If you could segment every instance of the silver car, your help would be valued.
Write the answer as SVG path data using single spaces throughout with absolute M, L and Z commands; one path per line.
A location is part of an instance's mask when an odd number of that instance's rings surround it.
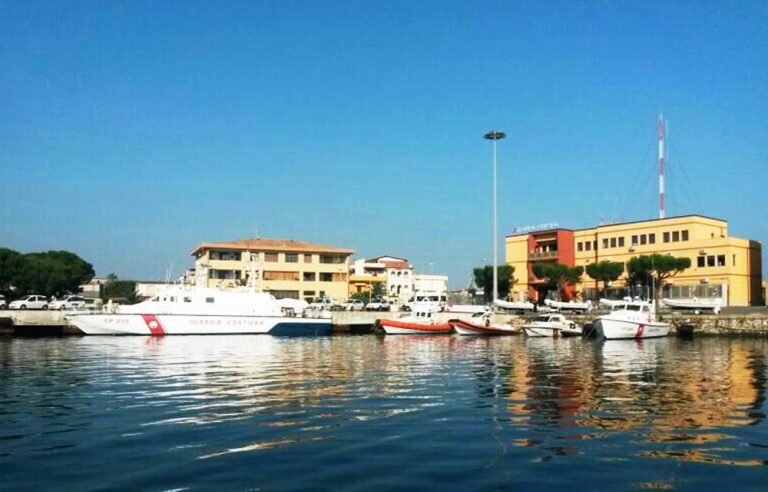
M 72 295 L 62 298 L 64 299 L 52 300 L 49 304 L 49 309 L 56 310 L 71 310 L 84 309 L 86 305 L 85 299 L 81 296 Z

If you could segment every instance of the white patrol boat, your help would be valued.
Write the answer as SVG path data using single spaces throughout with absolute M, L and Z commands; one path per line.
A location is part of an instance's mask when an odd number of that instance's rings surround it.
M 155 335 L 252 334 L 293 335 L 325 335 L 331 332 L 331 320 L 327 318 L 296 317 L 288 315 L 271 294 L 248 288 L 227 290 L 181 285 L 173 285 L 146 301 L 132 305 L 122 305 L 103 313 L 93 314 L 86 313 L 67 315 L 68 322 L 87 335 Z
M 528 337 L 550 337 L 557 338 L 561 336 L 582 336 L 582 328 L 561 314 L 556 313 L 538 316 L 529 322 L 523 325 L 523 329 Z
M 607 339 L 638 339 L 664 337 L 668 335 L 670 326 L 666 323 L 656 321 L 654 305 L 648 302 L 640 301 L 628 301 L 616 306 L 609 314 L 597 317 L 593 322 L 597 335 Z

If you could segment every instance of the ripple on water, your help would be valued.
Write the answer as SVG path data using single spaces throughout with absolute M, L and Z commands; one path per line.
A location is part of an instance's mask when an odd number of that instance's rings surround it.
M 602 343 L 576 339 L 485 338 L 440 336 L 289 338 L 235 337 L 169 337 L 164 339 L 92 337 L 74 339 L 0 340 L 0 362 L 5 369 L 0 384 L 0 467 L 6 488 L 21 489 L 51 485 L 82 490 L 103 488 L 198 489 L 303 489 L 440 488 L 449 490 L 525 488 L 678 489 L 707 490 L 725 477 L 747 487 L 765 480 L 768 445 L 765 417 L 767 341 L 702 339 L 684 343 L 672 339 Z

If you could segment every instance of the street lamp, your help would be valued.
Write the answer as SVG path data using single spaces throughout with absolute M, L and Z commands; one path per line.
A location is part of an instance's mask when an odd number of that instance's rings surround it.
M 497 141 L 506 137 L 505 133 L 495 130 L 485 133 L 484 138 L 493 142 L 493 255 L 494 259 L 493 268 L 493 301 L 498 300 L 498 279 L 497 270 L 498 266 L 497 239 L 497 157 Z

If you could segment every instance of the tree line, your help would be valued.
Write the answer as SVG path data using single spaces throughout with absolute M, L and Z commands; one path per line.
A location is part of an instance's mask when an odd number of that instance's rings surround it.
M 79 292 L 81 284 L 89 282 L 95 275 L 93 266 L 74 253 L 67 251 L 50 251 L 44 252 L 22 253 L 6 248 L 0 248 L 0 293 L 16 296 L 31 294 L 36 294 L 48 296 L 57 296 Z
M 667 255 L 653 254 L 633 257 L 626 263 L 620 262 L 602 261 L 589 264 L 585 267 L 578 266 L 572 267 L 555 262 L 540 262 L 532 265 L 533 276 L 544 281 L 548 289 L 556 291 L 561 298 L 567 298 L 568 289 L 581 282 L 583 273 L 595 281 L 598 292 L 603 294 L 611 282 L 616 281 L 626 270 L 628 286 L 654 287 L 656 300 L 660 298 L 661 288 L 666 280 L 691 267 L 690 258 Z M 472 269 L 476 286 L 484 289 L 485 301 L 490 302 L 492 296 L 493 274 L 493 266 L 486 266 Z M 514 277 L 514 267 L 504 264 L 497 269 L 499 293 L 500 298 L 506 298 L 516 281 Z

